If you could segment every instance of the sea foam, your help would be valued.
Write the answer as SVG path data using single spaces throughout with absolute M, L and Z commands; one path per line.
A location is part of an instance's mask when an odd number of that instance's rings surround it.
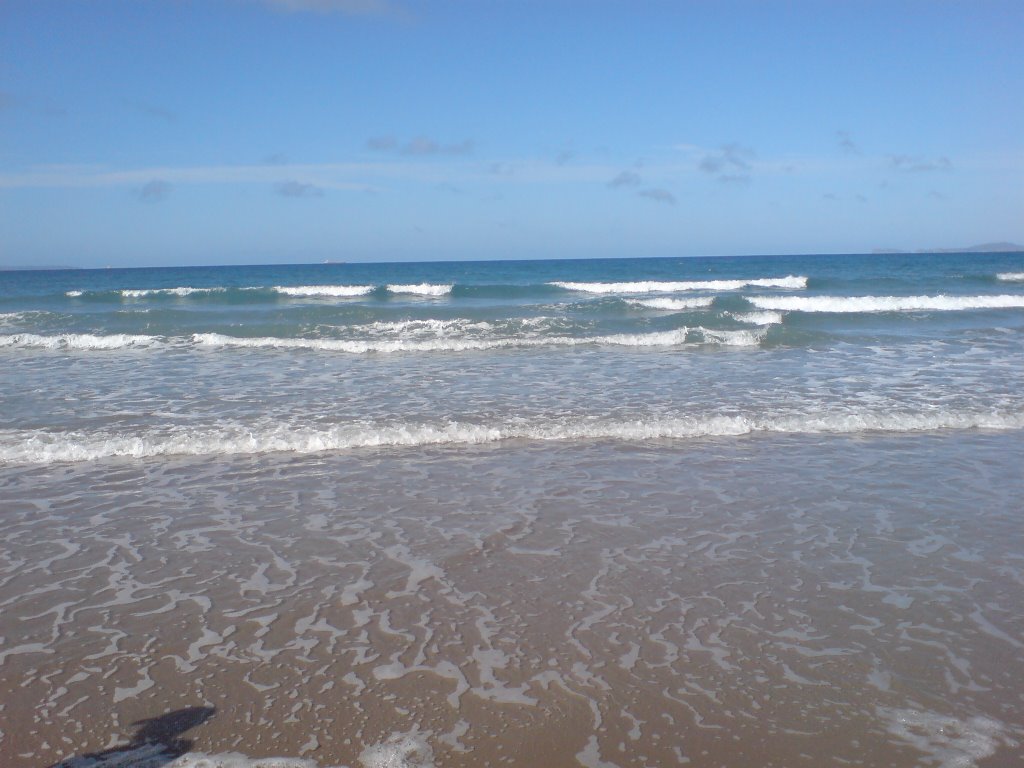
M 997 279 L 1003 281 L 1024 281 L 1024 272 L 1003 272 L 996 275 Z
M 60 350 L 110 350 L 134 347 L 148 347 L 159 343 L 163 340 L 157 336 L 123 334 L 103 335 L 81 334 L 65 334 L 50 336 L 25 333 L 21 334 L 0 335 L 0 347 L 47 349 Z
M 280 452 L 301 454 L 383 447 L 418 447 L 434 445 L 477 445 L 517 439 L 539 441 L 616 440 L 638 442 L 659 439 L 685 440 L 706 437 L 731 437 L 762 433 L 808 434 L 902 433 L 943 430 L 987 429 L 1004 430 L 1024 428 L 1024 412 L 1003 413 L 959 411 L 900 413 L 873 411 L 838 411 L 830 413 L 816 413 L 756 416 L 720 415 L 665 417 L 630 420 L 585 418 L 487 424 L 453 421 L 434 423 L 354 423 L 323 427 L 298 426 L 285 423 L 237 424 L 203 428 L 197 427 L 153 430 L 134 435 L 34 430 L 0 430 L 0 462 L 11 464 L 48 464 L 58 462 L 79 462 L 116 457 L 144 458 L 175 455 L 240 455 Z
M 559 336 L 527 335 L 487 337 L 443 336 L 422 339 L 410 338 L 361 340 L 343 339 L 319 339 L 276 337 L 237 337 L 214 333 L 194 334 L 191 340 L 197 345 L 212 348 L 260 348 L 301 349 L 356 354 L 410 352 L 455 352 L 489 350 L 502 348 L 569 347 L 588 345 L 598 345 L 632 347 L 656 347 L 698 343 L 744 346 L 759 344 L 763 337 L 760 332 L 740 330 L 712 330 L 699 327 L 684 328 L 674 330 L 632 334 L 616 334 L 600 336 Z
M 738 321 L 762 326 L 778 324 L 783 322 L 783 316 L 780 312 L 770 311 L 759 311 L 761 312 L 739 313 L 734 313 L 732 316 Z
M 878 713 L 882 718 L 888 732 L 924 753 L 927 764 L 939 768 L 973 768 L 979 761 L 996 753 L 1002 745 L 1018 746 L 1016 742 L 1008 737 L 1007 730 L 1003 724 L 990 718 L 979 716 L 964 719 L 911 709 L 895 709 L 879 708 Z
M 301 286 L 274 286 L 273 290 L 278 293 L 293 297 L 352 297 L 368 295 L 374 291 L 375 287 L 371 285 L 305 285 Z
M 388 284 L 386 287 L 389 292 L 395 294 L 408 294 L 426 296 L 441 296 L 451 293 L 454 284 L 436 284 L 422 283 L 420 284 Z
M 328 766 L 309 759 L 290 757 L 253 758 L 234 752 L 211 754 L 193 752 L 177 755 L 164 745 L 155 743 L 110 750 L 93 755 L 68 758 L 52 768 L 349 768 L 345 766 Z M 412 732 L 394 734 L 383 742 L 366 747 L 358 758 L 361 768 L 434 768 L 432 749 L 426 739 L 427 733 Z
M 713 297 L 701 297 L 699 298 L 680 299 L 666 298 L 642 299 L 634 299 L 628 300 L 629 304 L 642 307 L 663 310 L 676 311 L 690 309 L 705 308 L 710 307 L 714 300 Z
M 161 295 L 183 297 L 195 294 L 221 293 L 227 290 L 225 287 L 197 287 L 181 286 L 183 287 L 144 289 L 124 289 L 119 291 L 120 295 L 126 298 L 143 298 L 149 296 L 156 296 Z
M 810 312 L 847 313 L 926 311 L 949 311 L 983 309 L 1024 308 L 1024 295 L 1005 295 L 952 296 L 945 295 L 927 296 L 863 296 L 855 297 L 821 296 L 812 297 L 780 296 L 761 297 L 757 296 L 744 297 L 758 309 L 771 310 Z
M 688 291 L 693 290 L 730 291 L 748 287 L 762 287 L 796 289 L 806 288 L 807 276 L 788 276 L 781 278 L 769 278 L 701 281 L 647 281 L 625 282 L 551 282 L 550 284 L 567 290 L 599 294 L 633 294 L 642 293 Z

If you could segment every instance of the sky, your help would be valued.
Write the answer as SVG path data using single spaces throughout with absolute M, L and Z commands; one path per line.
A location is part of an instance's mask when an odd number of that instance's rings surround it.
M 669 2 L 631 0 L 0 0 L 0 265 L 136 266 L 249 263 L 841 253 L 957 247 L 992 241 L 1024 241 L 1024 4 L 1018 0 Z

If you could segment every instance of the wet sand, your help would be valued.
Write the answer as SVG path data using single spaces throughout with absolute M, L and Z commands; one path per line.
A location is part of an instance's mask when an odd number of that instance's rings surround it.
M 330 455 L 138 461 L 0 469 L 0 766 L 37 768 L 133 742 L 142 720 L 198 706 L 213 709 L 173 739 L 194 752 L 303 757 L 320 766 L 382 764 L 374 747 L 406 735 L 429 766 L 595 766 L 1017 766 L 1024 748 L 1024 442 L 1016 432 L 890 437 L 768 437 L 657 443 L 509 443 L 495 446 L 348 452 Z

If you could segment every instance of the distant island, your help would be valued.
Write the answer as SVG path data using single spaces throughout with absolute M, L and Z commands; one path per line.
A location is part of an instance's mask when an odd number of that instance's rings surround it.
M 41 271 L 74 270 L 82 269 L 81 267 L 56 265 L 0 265 L 0 272 L 5 271 L 32 271 L 36 270 Z
M 1024 252 L 1024 245 L 1008 242 L 991 242 L 967 247 L 953 248 L 941 248 L 919 249 L 915 251 L 909 251 L 897 249 L 873 249 L 872 254 L 930 253 L 993 253 L 1016 252 Z

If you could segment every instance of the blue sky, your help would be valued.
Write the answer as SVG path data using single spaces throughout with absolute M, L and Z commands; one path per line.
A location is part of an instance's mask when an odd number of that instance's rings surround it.
M 1024 2 L 829 2 L 720 2 L 300 0 L 6 1 L 0 3 L 0 264 L 135 265 L 497 258 L 660 256 L 840 252 L 960 246 L 994 240 L 1024 241 Z

